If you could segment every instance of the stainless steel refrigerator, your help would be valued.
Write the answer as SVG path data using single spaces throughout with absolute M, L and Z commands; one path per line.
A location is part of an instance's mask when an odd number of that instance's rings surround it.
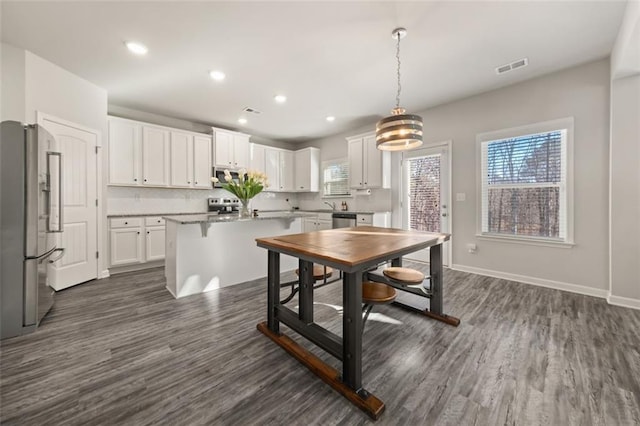
M 57 148 L 55 138 L 39 125 L 26 125 L 12 120 L 0 123 L 0 223 L 1 236 L 0 291 L 1 315 L 0 330 L 2 339 L 33 332 L 53 305 L 53 289 L 48 285 L 47 274 L 50 265 L 64 254 L 64 249 L 57 246 L 57 235 L 63 231 L 62 166 L 62 156 Z

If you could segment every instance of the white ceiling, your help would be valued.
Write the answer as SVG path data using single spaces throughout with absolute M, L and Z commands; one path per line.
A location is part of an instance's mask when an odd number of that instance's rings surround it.
M 231 128 L 241 128 L 248 133 L 287 141 L 307 140 L 330 135 L 373 122 L 389 113 L 395 102 L 395 43 L 390 34 L 394 27 L 405 26 L 410 33 L 401 43 L 402 73 L 402 106 L 412 112 L 610 55 L 624 11 L 625 1 L 604 1 L 579 1 L 363 2 L 135 2 L 2 2 L 2 41 L 31 51 L 108 90 L 110 104 Z M 493 68 L 524 57 L 529 59 L 529 67 L 497 77 Z M 129 53 L 122 43 L 127 40 L 137 40 L 149 46 L 149 54 L 140 58 Z M 248 116 L 248 125 L 240 126 L 237 121 L 246 105 L 262 111 L 260 116 Z M 222 69 L 228 77 L 223 83 L 216 83 L 207 76 L 210 69 Z M 275 93 L 284 93 L 289 99 L 283 106 L 272 101 Z M 326 115 L 337 116 L 334 123 L 325 122 Z

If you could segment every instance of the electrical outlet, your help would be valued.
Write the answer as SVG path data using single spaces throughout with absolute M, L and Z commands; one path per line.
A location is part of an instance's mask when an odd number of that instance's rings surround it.
M 473 243 L 469 243 L 468 245 L 467 243 L 467 248 L 469 253 L 475 254 L 477 250 L 477 245 Z

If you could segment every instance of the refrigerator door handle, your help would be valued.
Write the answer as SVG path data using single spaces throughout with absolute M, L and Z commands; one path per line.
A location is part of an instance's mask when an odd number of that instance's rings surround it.
M 55 248 L 52 253 L 55 252 L 59 252 L 60 254 L 56 257 L 52 259 L 49 259 L 49 263 L 54 263 L 61 259 L 64 255 L 65 253 L 65 249 L 63 248 Z
M 58 157 L 58 172 L 56 190 L 57 190 L 58 202 L 57 227 L 52 227 L 52 218 L 51 214 L 52 206 L 52 200 L 50 198 L 48 203 L 48 219 L 47 228 L 48 232 L 55 233 L 63 232 L 64 225 L 63 210 L 63 156 L 61 152 L 53 152 L 49 151 L 47 154 L 47 182 L 48 180 L 47 189 L 51 198 L 52 191 L 51 170 L 51 161 L 52 157 Z

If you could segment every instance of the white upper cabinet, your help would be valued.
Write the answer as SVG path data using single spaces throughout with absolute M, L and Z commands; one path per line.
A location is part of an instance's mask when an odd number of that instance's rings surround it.
M 214 142 L 215 147 L 214 164 L 218 167 L 223 167 L 229 169 L 234 169 L 247 168 L 249 165 L 249 135 L 226 130 L 213 128 Z
M 295 190 L 294 183 L 294 152 L 285 150 L 280 150 L 279 153 L 279 190 L 283 192 L 292 192 Z
M 320 156 L 320 150 L 317 148 L 306 148 L 301 150 L 295 151 L 295 180 L 295 191 L 302 192 L 319 192 Z
M 170 133 L 167 129 L 144 126 L 143 129 L 142 146 L 143 156 L 143 185 L 156 186 L 169 186 L 169 147 Z
M 141 170 L 139 166 L 141 159 L 141 143 L 140 145 L 142 126 L 138 123 L 126 120 L 109 119 L 108 126 L 109 152 L 109 183 L 115 185 L 137 185 L 141 184 Z
M 212 138 L 208 135 L 175 129 L 109 116 L 109 185 L 144 186 L 175 188 L 193 188 L 210 189 Z
M 369 134 L 347 138 L 348 144 L 348 151 L 350 182 L 351 188 L 390 188 L 390 153 L 386 151 L 381 151 L 376 148 L 375 134 Z
M 250 155 L 249 168 L 252 170 L 257 171 L 262 173 L 266 173 L 266 147 L 262 145 L 251 143 L 250 146 Z
M 193 167 L 193 136 L 187 133 L 172 131 L 170 136 L 171 172 L 171 186 L 190 187 L 192 183 Z
M 212 142 L 210 137 L 202 135 L 197 135 L 193 137 L 193 187 L 196 188 L 211 189 L 212 163 L 211 147 Z
M 277 149 L 267 147 L 265 150 L 265 174 L 266 174 L 269 186 L 267 190 L 271 192 L 275 192 L 280 191 L 280 180 L 279 176 L 280 164 L 279 150 Z

